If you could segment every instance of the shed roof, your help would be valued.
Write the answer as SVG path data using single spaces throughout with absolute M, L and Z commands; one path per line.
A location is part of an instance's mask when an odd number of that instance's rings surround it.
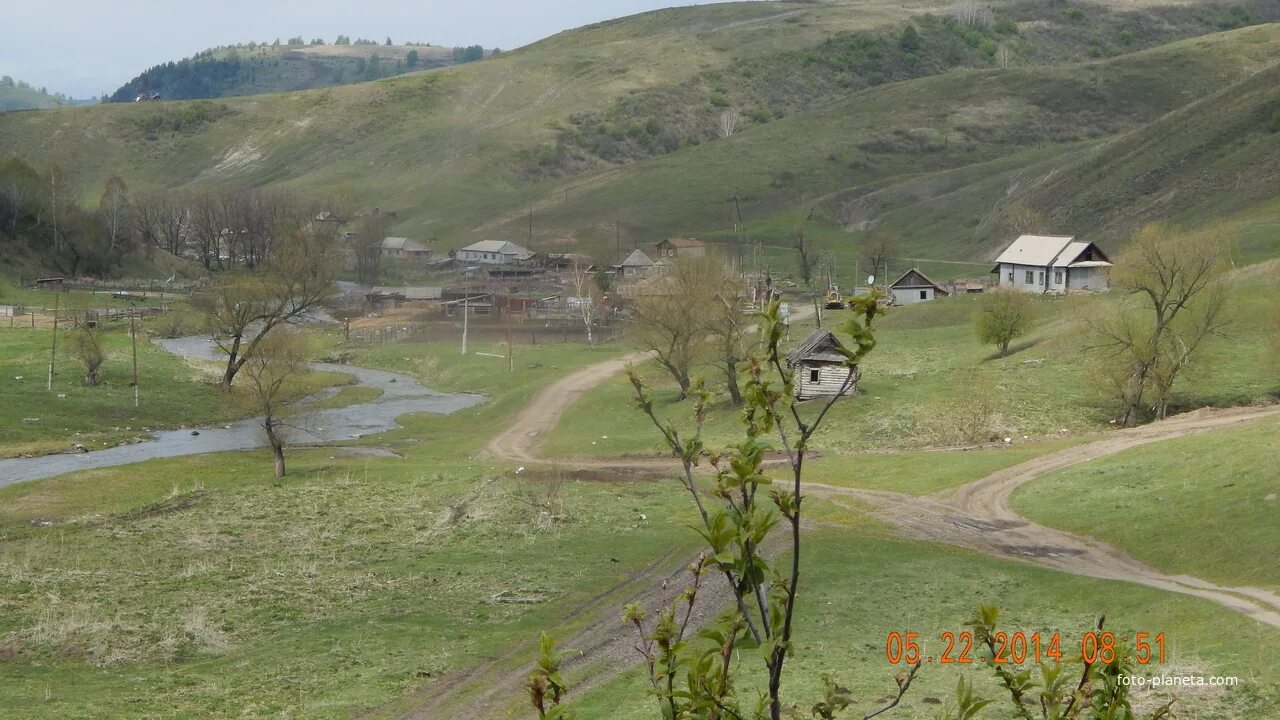
M 932 288 L 936 291 L 942 294 L 946 294 L 946 290 L 930 279 L 916 268 L 911 268 L 903 274 L 900 278 L 890 285 L 891 288 L 909 289 L 910 288 Z
M 794 365 L 805 361 L 843 363 L 848 359 L 840 350 L 843 346 L 830 331 L 819 329 L 810 334 L 803 343 L 786 356 L 787 365 Z
M 404 287 L 386 286 L 376 286 L 371 289 L 371 294 L 386 296 L 400 296 L 408 300 L 424 300 L 441 299 L 444 288 L 436 286 L 408 286 Z

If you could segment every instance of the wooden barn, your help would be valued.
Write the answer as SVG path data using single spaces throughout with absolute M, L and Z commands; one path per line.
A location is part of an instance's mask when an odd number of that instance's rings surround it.
M 795 372 L 794 386 L 797 399 L 803 400 L 818 397 L 831 397 L 855 392 L 859 373 L 857 366 L 853 367 L 853 378 L 849 377 L 850 370 L 846 363 L 848 358 L 841 352 L 842 346 L 831 332 L 819 329 L 813 332 L 802 344 L 789 354 L 786 359 L 788 367 Z

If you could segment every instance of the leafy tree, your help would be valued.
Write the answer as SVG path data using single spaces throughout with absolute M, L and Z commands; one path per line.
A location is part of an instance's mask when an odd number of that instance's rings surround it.
M 453 55 L 455 62 L 460 63 L 466 63 L 481 60 L 484 56 L 484 51 L 482 46 L 476 45 L 471 46 L 454 48 Z
M 392 41 L 390 36 L 388 36 L 385 41 L 385 45 L 389 47 L 390 46 L 392 46 Z
M 336 45 L 350 45 L 351 43 L 350 37 L 345 35 L 338 35 L 334 43 Z
M 271 249 L 261 273 L 252 277 L 232 276 L 220 278 L 210 289 L 192 296 L 192 304 L 205 315 L 227 360 L 221 383 L 222 390 L 229 392 L 236 375 L 257 350 L 269 333 L 277 327 L 301 321 L 332 295 L 337 268 L 332 247 L 332 238 L 317 232 L 296 232 L 280 239 Z
M 286 432 L 291 427 L 296 427 L 296 408 L 290 402 L 302 393 L 302 380 L 309 371 L 306 346 L 303 336 L 284 326 L 278 326 L 265 335 L 253 355 L 248 358 L 242 370 L 246 380 L 244 391 L 240 398 L 252 412 L 260 417 L 259 422 L 265 434 L 275 462 L 275 477 L 280 478 L 286 475 L 284 450 L 286 445 Z
M 745 718 L 777 720 L 791 715 L 782 696 L 788 660 L 796 654 L 794 631 L 800 591 L 802 547 L 802 478 L 810 441 L 839 395 L 806 413 L 793 395 L 794 372 L 786 365 L 780 346 L 785 332 L 780 316 L 780 302 L 775 299 L 760 317 L 761 350 L 749 362 L 743 441 L 717 452 L 706 447 L 700 433 L 710 395 L 699 382 L 692 387 L 694 429 L 685 435 L 657 415 L 647 389 L 634 369 L 628 370 L 639 407 L 651 420 L 682 467 L 681 481 L 701 516 L 699 531 L 709 546 L 692 567 L 693 583 L 651 621 L 636 604 L 625 608 L 622 620 L 636 630 L 650 685 L 664 718 Z M 838 330 L 850 342 L 845 352 L 848 384 L 852 382 L 856 366 L 875 347 L 872 324 L 881 307 L 875 294 L 849 300 L 852 311 Z M 735 597 L 734 607 L 699 632 L 689 625 L 693 607 L 707 575 L 722 575 Z M 738 656 L 745 662 L 762 662 L 767 673 L 767 689 L 761 698 L 738 697 Z M 832 718 L 851 703 L 848 691 L 827 679 L 825 698 L 812 707 L 815 718 Z M 764 468 L 765 453 L 778 446 L 787 460 L 788 478 L 775 484 Z M 765 549 L 776 534 L 785 537 L 791 551 L 784 562 L 774 565 Z M 897 705 L 910 686 L 920 666 L 918 662 L 899 680 L 896 694 L 877 714 Z M 694 479 L 694 469 L 704 462 L 710 464 L 716 482 L 709 491 Z M 557 705 L 566 686 L 554 667 Z M 543 658 L 554 648 L 544 639 Z M 529 691 L 538 705 L 532 682 Z
M 417 50 L 411 50 L 406 54 L 405 63 L 406 67 L 413 68 L 419 64 L 419 54 Z
M 632 309 L 636 327 L 635 340 L 640 347 L 653 353 L 657 362 L 676 382 L 680 389 L 680 399 L 684 399 L 691 388 L 693 367 L 708 350 L 700 324 L 702 315 L 712 298 L 709 289 L 724 265 L 717 257 L 678 258 L 672 263 L 669 273 L 650 284 L 648 291 L 633 300 Z
M 1111 273 L 1111 283 L 1124 291 L 1130 301 L 1113 310 L 1088 312 L 1085 321 L 1092 335 L 1089 345 L 1096 358 L 1092 368 L 1096 380 L 1121 406 L 1120 422 L 1127 427 L 1135 426 L 1148 402 L 1159 420 L 1166 416 L 1175 382 L 1185 368 L 1192 364 L 1209 338 L 1220 335 L 1227 322 L 1229 298 L 1227 286 L 1222 280 L 1234 233 L 1223 224 L 1192 231 L 1179 230 L 1166 225 L 1150 224 L 1141 229 L 1116 261 Z
M 978 337 L 981 342 L 998 346 L 1000 357 L 1008 355 L 1010 343 L 1030 332 L 1035 324 L 1033 301 L 1029 294 L 1010 289 L 996 288 L 984 293 L 979 301 L 975 321 Z
M 901 50 L 906 53 L 917 53 L 921 47 L 922 42 L 919 34 L 913 25 L 908 24 L 903 31 L 899 38 L 898 44 Z

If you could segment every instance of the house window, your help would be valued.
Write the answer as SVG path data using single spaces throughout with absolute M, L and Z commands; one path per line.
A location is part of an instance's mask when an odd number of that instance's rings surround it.
M 817 369 L 811 369 L 809 373 L 809 381 L 813 383 L 819 382 L 820 371 Z
M 1034 284 L 1034 271 L 1029 270 L 1025 272 L 1025 284 Z
M 1043 285 L 1044 283 L 1045 274 L 1043 270 L 1038 273 L 1038 284 Z
M 1061 285 L 1063 281 L 1063 272 L 1059 270 L 1054 272 L 1054 285 Z
M 927 290 L 923 290 L 919 291 L 919 299 L 922 300 L 927 300 L 928 298 L 927 294 Z

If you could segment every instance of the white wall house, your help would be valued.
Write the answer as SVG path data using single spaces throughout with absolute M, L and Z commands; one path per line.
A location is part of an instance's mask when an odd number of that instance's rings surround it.
M 931 280 L 916 268 L 912 268 L 906 272 L 896 281 L 889 286 L 889 292 L 894 305 L 906 305 L 929 301 L 949 294 L 946 290 Z
M 794 371 L 794 391 L 797 399 L 803 400 L 818 397 L 830 397 L 855 392 L 858 379 L 860 375 L 858 368 L 854 366 L 851 378 L 846 356 L 839 351 L 840 343 L 830 331 L 820 329 L 815 331 L 798 347 L 786 357 L 788 367 Z
M 1107 289 L 1106 270 L 1112 265 L 1106 255 L 1093 243 L 1074 240 L 1074 236 L 1022 235 L 1000 254 L 992 271 L 996 275 L 998 286 L 1027 292 L 1056 294 L 1082 290 L 1103 291 Z
M 499 265 L 516 264 L 527 260 L 533 257 L 534 253 L 514 243 L 503 241 L 490 240 L 476 242 L 457 251 L 456 259 L 463 262 Z

